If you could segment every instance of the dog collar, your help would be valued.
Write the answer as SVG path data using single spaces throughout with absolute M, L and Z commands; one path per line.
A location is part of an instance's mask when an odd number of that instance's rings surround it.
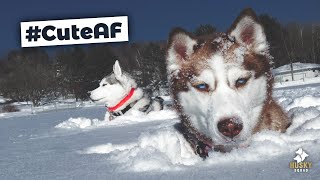
M 109 111 L 110 117 L 109 115 L 109 119 L 110 121 L 114 119 L 115 117 L 123 115 L 133 107 L 139 100 L 137 100 L 133 102 L 128 105 L 123 109 L 119 111 L 116 112 L 112 111 L 114 112 Z M 151 102 L 151 98 L 149 102 L 149 103 L 144 106 L 145 107 L 139 108 L 139 111 L 146 113 L 150 110 Z
M 109 112 L 113 112 L 123 105 L 124 104 L 133 96 L 135 89 L 136 88 L 132 88 L 127 96 L 122 99 L 118 104 L 112 107 L 107 107 L 107 109 Z
M 117 112 L 109 112 L 110 115 L 109 118 L 110 121 L 114 119 L 115 117 L 120 116 L 124 114 L 129 110 L 135 105 L 137 101 L 134 102 L 130 104 L 122 110 L 121 110 Z

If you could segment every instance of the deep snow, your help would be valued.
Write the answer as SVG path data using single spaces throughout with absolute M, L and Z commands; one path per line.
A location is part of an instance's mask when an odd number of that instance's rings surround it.
M 306 179 L 320 179 L 320 86 L 298 86 L 300 87 L 280 89 L 274 92 L 274 96 L 288 112 L 293 121 L 292 125 L 284 135 L 278 132 L 266 131 L 254 135 L 250 146 L 246 148 L 235 149 L 229 153 L 212 152 L 208 159 L 204 161 L 193 153 L 189 145 L 179 133 L 174 130 L 173 125 L 178 122 L 175 113 L 169 110 L 160 111 L 147 115 L 143 115 L 138 113 L 111 121 L 103 121 L 105 110 L 102 106 L 45 112 L 32 115 L 0 117 L 0 179 Z M 302 147 L 309 155 L 305 160 L 313 162 L 313 166 L 308 173 L 295 173 L 289 168 L 289 164 L 295 156 L 295 151 Z

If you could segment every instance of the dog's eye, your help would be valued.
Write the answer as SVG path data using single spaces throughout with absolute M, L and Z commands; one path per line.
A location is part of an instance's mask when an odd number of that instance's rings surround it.
M 105 86 L 109 84 L 104 84 L 101 86 Z
M 244 86 L 247 82 L 249 78 L 240 78 L 236 81 L 235 85 L 237 89 L 238 88 Z
M 197 90 L 207 92 L 209 91 L 209 85 L 205 83 L 200 83 L 202 84 L 198 84 L 194 86 Z

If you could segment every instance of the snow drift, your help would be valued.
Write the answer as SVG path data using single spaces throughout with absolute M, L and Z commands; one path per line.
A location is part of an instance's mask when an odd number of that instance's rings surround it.
M 278 99 L 280 103 L 289 113 L 289 115 L 292 119 L 292 124 L 286 133 L 282 133 L 271 131 L 265 131 L 255 134 L 249 147 L 243 148 L 235 149 L 228 153 L 211 152 L 205 162 L 194 154 L 190 146 L 179 132 L 177 132 L 172 126 L 179 121 L 164 121 L 162 125 L 151 130 L 142 132 L 137 141 L 121 144 L 114 144 L 110 143 L 93 146 L 83 150 L 81 153 L 88 154 L 103 154 L 108 155 L 108 161 L 118 165 L 118 170 L 138 172 L 145 171 L 173 171 L 187 169 L 191 166 L 199 168 L 202 167 L 208 167 L 223 163 L 230 164 L 237 162 L 238 164 L 250 162 L 256 162 L 273 161 L 286 155 L 290 155 L 299 148 L 303 147 L 310 152 L 317 152 L 320 148 L 320 100 L 318 88 L 305 88 L 303 92 L 294 90 L 280 90 L 275 92 L 274 96 Z M 309 96 L 304 94 L 309 92 Z M 163 119 L 168 119 L 164 115 Z
M 151 112 L 146 115 L 142 112 L 138 111 L 134 111 L 129 115 L 117 117 L 115 120 L 111 121 L 109 120 L 108 113 L 106 113 L 106 116 L 104 120 L 94 119 L 90 119 L 83 117 L 73 118 L 69 118 L 68 120 L 61 123 L 55 126 L 56 128 L 65 129 L 93 129 L 97 127 L 103 127 L 122 126 L 129 125 L 146 122 L 158 121 L 162 121 L 164 120 L 177 118 L 177 116 L 173 110 L 161 110 L 163 111 Z
M 182 135 L 173 128 L 174 124 L 180 122 L 173 111 L 167 110 L 156 112 L 146 115 L 138 113 L 118 118 L 113 121 L 106 121 L 102 119 L 106 109 L 100 106 L 86 108 L 52 111 L 25 116 L 4 114 L 0 121 L 0 179 L 16 180 L 21 179 L 146 179 L 279 179 L 319 179 L 320 145 L 320 86 L 305 86 L 301 87 L 289 88 L 275 90 L 273 95 L 286 110 L 293 121 L 285 134 L 272 131 L 264 131 L 254 135 L 249 147 L 236 149 L 228 153 L 211 152 L 208 158 L 204 161 L 192 152 L 190 145 L 186 142 Z M 295 173 L 289 167 L 289 163 L 294 160 L 296 151 L 301 148 L 308 153 L 307 161 L 312 161 L 313 166 L 308 173 Z

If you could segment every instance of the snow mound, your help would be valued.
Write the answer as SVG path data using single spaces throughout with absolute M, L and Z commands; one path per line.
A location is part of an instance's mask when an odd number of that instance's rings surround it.
M 1 95 L 0 98 L 0 103 L 5 103 L 6 101 Z
M 114 151 L 118 150 L 119 151 L 123 151 L 134 147 L 136 145 L 134 144 L 117 145 L 113 145 L 110 143 L 106 144 L 100 145 L 93 147 L 89 148 L 83 153 L 88 154 L 106 154 L 111 152 Z
M 185 166 L 189 166 L 201 162 L 201 158 L 200 158 L 194 154 L 190 146 L 181 134 L 171 127 L 165 127 L 161 129 L 154 132 L 145 132 L 138 138 L 138 142 L 125 144 L 111 145 L 113 144 L 100 145 L 91 147 L 84 150 L 84 154 L 110 154 L 109 160 L 113 163 L 119 163 L 123 165 L 120 167 L 121 171 L 127 170 L 138 171 L 143 171 L 160 170 L 164 171 L 173 170 L 178 170 Z
M 129 115 L 122 116 L 118 117 L 111 121 L 110 122 L 107 114 L 104 120 L 94 119 L 90 119 L 83 117 L 74 118 L 70 118 L 67 120 L 55 126 L 55 128 L 64 129 L 92 129 L 100 127 L 113 126 L 111 127 L 118 126 L 123 126 L 127 125 L 140 123 L 145 122 L 158 121 L 172 119 L 176 118 L 177 116 L 175 112 L 171 110 L 161 110 L 163 111 L 151 112 L 147 115 L 143 113 L 138 111 L 134 111 Z
M 93 120 L 86 118 L 80 117 L 78 118 L 70 118 L 66 121 L 59 124 L 55 126 L 56 128 L 67 129 L 73 129 L 77 128 L 84 129 L 93 126 L 98 126 L 103 123 L 97 119 L 91 119 Z
M 311 95 L 292 93 L 285 91 L 279 91 L 275 93 L 275 97 L 281 97 L 277 100 L 287 111 L 292 120 L 292 125 L 288 128 L 286 133 L 282 133 L 273 131 L 262 131 L 252 136 L 250 146 L 243 148 L 234 149 L 229 153 L 210 152 L 209 157 L 204 161 L 198 156 L 194 154 L 192 149 L 182 135 L 174 129 L 172 122 L 165 121 L 159 126 L 152 129 L 144 130 L 137 140 L 121 144 L 114 144 L 110 143 L 93 146 L 87 148 L 82 151 L 83 154 L 105 154 L 109 163 L 116 165 L 117 171 L 122 172 L 127 171 L 134 172 L 157 171 L 177 171 L 186 170 L 190 168 L 212 167 L 216 165 L 240 164 L 245 165 L 249 162 L 259 163 L 260 162 L 268 162 L 273 163 L 284 157 L 294 157 L 292 154 L 298 149 L 302 147 L 312 154 L 316 154 L 320 147 L 320 99 L 315 92 Z
M 287 108 L 287 109 L 291 109 L 295 107 L 302 107 L 304 108 L 309 107 L 320 106 L 320 97 L 316 97 L 309 95 L 302 97 L 294 99 L 294 100 Z
M 216 164 L 228 164 L 236 162 L 240 163 L 266 161 L 271 161 L 284 154 L 289 154 L 302 145 L 309 150 L 315 147 L 314 142 L 318 139 L 320 139 L 320 126 L 319 112 L 315 112 L 314 117 L 318 113 L 318 118 L 314 118 L 302 125 L 295 128 L 295 132 L 281 133 L 273 131 L 265 131 L 255 134 L 249 147 L 243 148 L 235 149 L 228 153 L 211 152 L 205 162 L 198 156 L 194 154 L 190 146 L 180 133 L 175 130 L 172 126 L 163 127 L 156 131 L 143 132 L 136 142 L 120 144 L 111 144 L 111 143 L 99 145 L 87 148 L 82 152 L 85 154 L 108 154 L 108 162 L 119 165 L 119 172 L 127 171 L 140 172 L 157 170 L 158 171 L 174 171 L 186 169 L 191 166 L 206 167 Z M 316 131 L 309 128 L 309 127 L 318 127 Z

